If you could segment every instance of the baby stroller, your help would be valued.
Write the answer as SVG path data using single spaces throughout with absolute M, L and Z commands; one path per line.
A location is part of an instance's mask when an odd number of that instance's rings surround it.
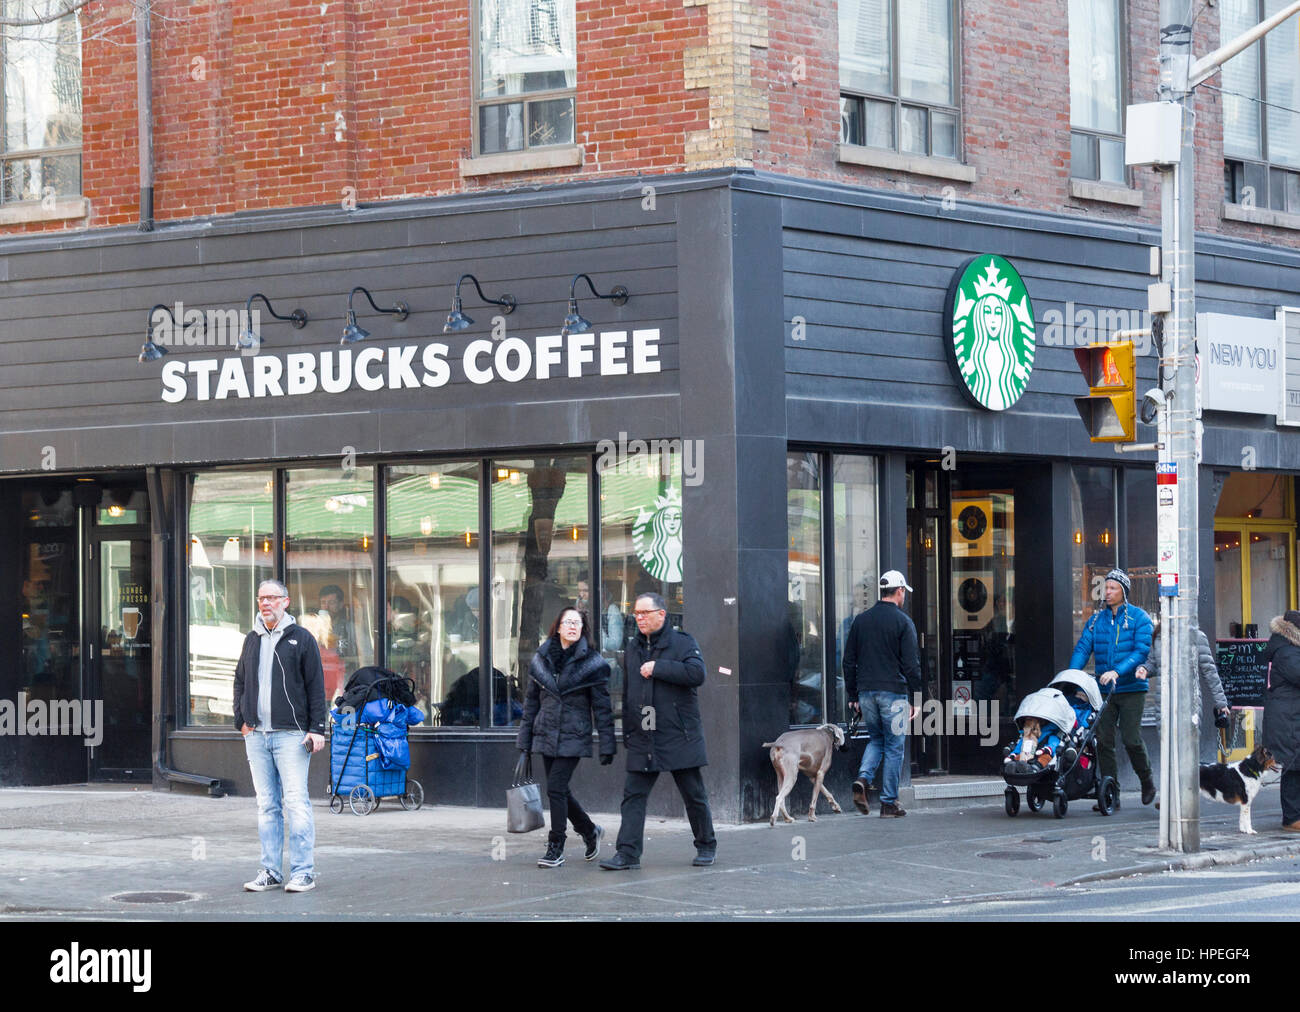
M 382 668 L 364 667 L 353 673 L 331 713 L 332 724 L 330 781 L 327 790 L 330 797 L 330 809 L 335 815 L 343 812 L 345 795 L 348 806 L 355 815 L 364 816 L 376 809 L 382 797 L 397 797 L 404 810 L 417 810 L 423 805 L 424 794 L 421 784 L 407 776 L 410 764 L 408 725 L 423 723 L 425 714 L 414 705 L 414 681 Z
M 1002 775 L 1008 785 L 1005 791 L 1005 810 L 1008 816 L 1017 816 L 1021 804 L 1017 787 L 1024 787 L 1029 810 L 1037 812 L 1050 799 L 1055 817 L 1064 818 L 1070 800 L 1096 799 L 1099 812 L 1105 817 L 1114 813 L 1119 790 L 1114 778 L 1100 776 L 1095 747 L 1095 728 L 1105 704 L 1095 677 L 1074 668 L 1061 671 L 1047 687 L 1026 695 L 1014 716 L 1021 733 L 1020 739 L 1006 750 Z M 1021 758 L 1027 724 L 1031 719 L 1039 724 L 1041 733 L 1028 760 Z

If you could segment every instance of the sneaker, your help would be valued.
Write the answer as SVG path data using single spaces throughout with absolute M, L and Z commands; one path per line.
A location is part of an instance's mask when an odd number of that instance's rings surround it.
M 880 813 L 880 817 L 885 818 L 899 818 L 904 817 L 907 813 L 901 806 L 896 803 L 882 803 Z
M 611 858 L 601 861 L 599 867 L 604 870 L 610 870 L 614 871 L 625 870 L 636 870 L 640 868 L 639 860 L 629 857 L 621 852 L 616 852 Z
M 550 841 L 543 857 L 539 859 L 537 863 L 539 867 L 552 868 L 558 867 L 564 864 L 563 849 L 563 843 L 558 843 L 554 841 Z
M 285 891 L 290 892 L 303 892 L 313 890 L 316 886 L 316 877 L 311 874 L 298 874 L 291 877 L 290 881 L 284 886 Z
M 251 891 L 255 892 L 266 891 L 281 887 L 282 881 L 264 868 L 261 868 L 254 880 L 244 883 L 243 887 L 245 891 Z
M 1141 804 L 1148 805 L 1154 801 L 1157 792 L 1153 781 L 1149 780 L 1141 785 Z
M 583 839 L 586 847 L 584 857 L 585 861 L 592 861 L 598 856 L 601 840 L 605 832 L 601 826 L 596 825 L 591 836 L 584 836 Z
M 858 778 L 853 781 L 852 788 L 853 803 L 858 810 L 863 814 L 869 814 L 870 810 L 868 795 L 868 786 L 865 780 Z
M 696 857 L 692 860 L 692 865 L 698 867 L 705 867 L 713 865 L 716 860 L 716 851 L 698 850 Z

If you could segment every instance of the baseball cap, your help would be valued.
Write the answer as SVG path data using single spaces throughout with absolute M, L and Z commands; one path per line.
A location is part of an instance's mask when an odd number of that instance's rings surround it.
M 881 590 L 892 591 L 901 587 L 911 593 L 913 589 L 907 583 L 903 574 L 896 570 L 889 570 L 880 577 L 879 585 Z

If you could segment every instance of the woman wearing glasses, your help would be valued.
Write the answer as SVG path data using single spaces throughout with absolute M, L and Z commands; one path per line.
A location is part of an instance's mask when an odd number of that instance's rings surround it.
M 543 756 L 551 814 L 547 852 L 538 862 L 539 867 L 554 868 L 564 864 L 565 824 L 569 821 L 585 843 L 585 860 L 597 858 L 603 829 L 594 823 L 568 788 L 580 758 L 592 756 L 592 726 L 599 732 L 600 764 L 610 765 L 615 753 L 615 734 L 609 689 L 610 667 L 593 643 L 588 616 L 572 607 L 562 610 L 530 663 L 529 681 L 517 743 L 522 753 L 539 752 Z

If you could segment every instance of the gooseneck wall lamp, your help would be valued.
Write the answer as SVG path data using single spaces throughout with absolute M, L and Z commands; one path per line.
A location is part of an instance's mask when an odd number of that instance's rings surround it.
M 147 320 L 145 340 L 138 357 L 138 362 L 143 363 L 159 360 L 167 353 L 167 349 L 155 343 L 153 339 L 156 312 L 161 309 L 171 318 L 173 334 L 175 332 L 176 324 L 175 317 L 170 308 L 162 304 L 156 304 L 150 309 Z
M 246 349 L 255 349 L 259 347 L 261 342 L 261 335 L 255 331 L 252 322 L 252 305 L 255 299 L 261 299 L 271 316 L 278 320 L 291 322 L 295 329 L 302 329 L 308 321 L 307 313 L 299 307 L 286 317 L 275 312 L 268 298 L 263 293 L 255 293 L 247 299 L 245 313 L 245 328 L 240 334 L 237 342 L 240 347 Z
M 464 274 L 458 279 L 451 309 L 443 329 L 445 333 L 467 329 L 474 321 L 463 312 L 460 290 L 461 284 L 467 279 L 472 281 L 481 300 L 486 303 L 503 307 L 505 315 L 512 313 L 518 305 L 513 296 L 504 293 L 500 299 L 491 299 L 485 296 L 476 277 L 471 274 Z
M 566 337 L 571 333 L 581 333 L 589 330 L 592 324 L 579 314 L 576 297 L 576 286 L 579 280 L 585 280 L 593 296 L 613 301 L 615 305 L 622 306 L 628 301 L 629 295 L 628 289 L 621 285 L 615 285 L 608 294 L 602 295 L 595 288 L 589 276 L 584 273 L 575 275 L 572 281 L 567 314 L 561 330 L 561 336 Z
M 370 292 L 361 285 L 353 288 L 349 295 L 346 323 L 340 343 L 344 345 L 355 343 L 370 336 L 369 332 L 358 326 L 355 312 L 353 308 L 353 298 L 359 292 L 364 294 L 372 307 L 376 312 L 395 316 L 400 322 L 406 320 L 409 315 L 409 307 L 405 302 L 399 301 L 391 308 L 382 308 L 376 304 Z

